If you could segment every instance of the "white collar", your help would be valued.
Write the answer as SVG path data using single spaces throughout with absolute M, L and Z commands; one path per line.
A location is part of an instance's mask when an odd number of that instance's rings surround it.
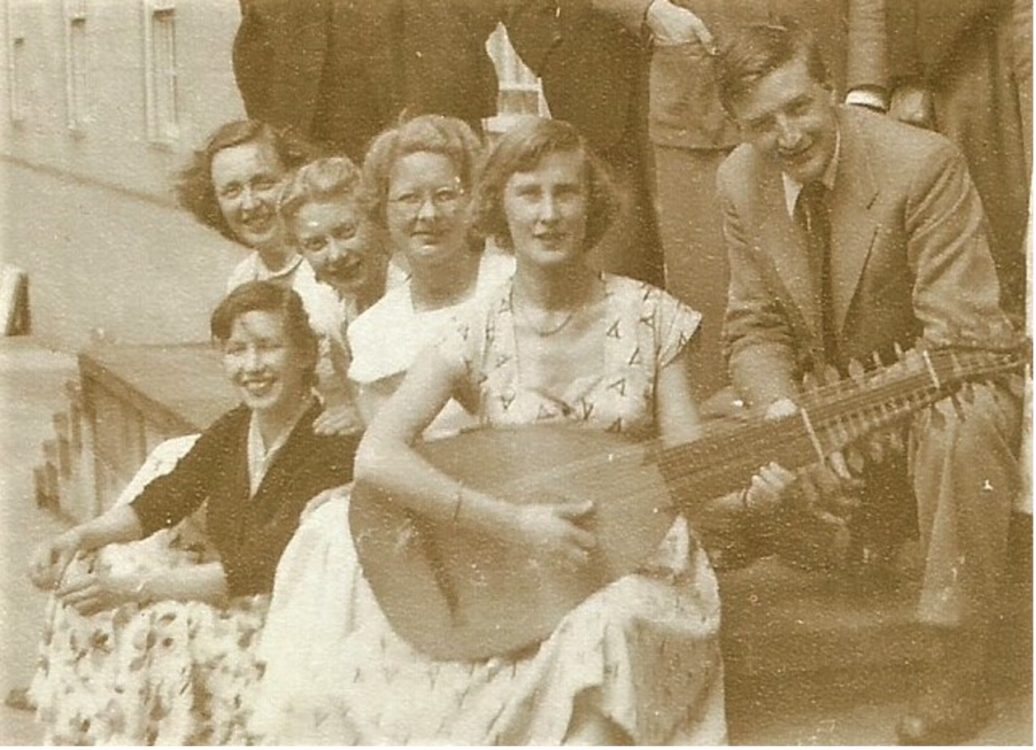
M 782 170 L 781 174 L 787 211 L 789 216 L 794 216 L 795 207 L 799 196 L 804 186 Z M 840 130 L 836 129 L 836 142 L 834 152 L 821 178 L 821 182 L 830 191 L 834 190 L 840 153 L 841 140 L 840 135 Z
M 282 268 L 276 271 L 271 270 L 264 262 L 258 252 L 254 252 L 256 280 L 273 280 L 289 276 L 299 269 L 303 259 L 301 255 L 297 253 L 288 258 L 286 262 Z
M 254 496 L 262 482 L 275 456 L 287 441 L 299 420 L 313 403 L 311 399 L 306 399 L 284 428 L 276 437 L 268 448 L 263 440 L 256 413 L 251 411 L 247 442 L 247 456 L 250 486 L 250 496 Z

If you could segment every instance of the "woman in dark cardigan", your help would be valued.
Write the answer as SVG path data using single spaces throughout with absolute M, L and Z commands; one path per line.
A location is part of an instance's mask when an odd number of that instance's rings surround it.
M 31 691 L 47 727 L 47 740 L 64 744 L 215 744 L 248 742 L 243 726 L 250 706 L 249 690 L 261 671 L 252 649 L 263 620 L 276 566 L 306 504 L 315 496 L 350 479 L 356 437 L 315 435 L 312 423 L 322 410 L 312 391 L 318 346 L 297 293 L 269 282 L 249 282 L 232 291 L 211 317 L 212 335 L 222 346 L 224 369 L 243 401 L 208 428 L 170 472 L 155 479 L 134 499 L 45 543 L 32 558 L 30 574 L 36 586 L 53 591 L 53 615 L 44 636 L 40 667 Z M 204 505 L 206 554 L 181 544 L 151 544 L 161 532 L 168 534 Z

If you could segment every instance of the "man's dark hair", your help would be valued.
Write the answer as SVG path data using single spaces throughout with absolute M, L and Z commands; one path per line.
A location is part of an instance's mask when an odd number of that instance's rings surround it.
M 779 23 L 765 24 L 754 24 L 742 27 L 729 38 L 718 56 L 719 68 L 718 93 L 721 103 L 728 112 L 734 114 L 733 105 L 752 90 L 757 82 L 779 68 L 797 59 L 805 59 L 810 74 L 817 82 L 825 85 L 829 84 L 828 71 L 813 34 L 790 19 L 781 19 Z

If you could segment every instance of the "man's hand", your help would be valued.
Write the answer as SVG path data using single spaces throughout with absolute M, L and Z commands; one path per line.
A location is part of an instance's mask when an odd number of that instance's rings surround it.
M 654 44 L 666 46 L 684 44 L 696 39 L 702 44 L 709 54 L 716 54 L 717 48 L 713 36 L 707 27 L 698 16 L 689 10 L 676 5 L 669 0 L 654 0 L 648 8 L 646 20 L 654 38 Z
M 853 493 L 862 486 L 862 481 L 852 475 L 842 451 L 835 451 L 827 457 L 826 461 L 807 468 L 800 472 L 801 499 L 804 501 L 807 511 L 826 520 L 839 523 L 858 503 Z M 795 415 L 799 408 L 787 397 L 774 402 L 767 408 L 765 418 L 773 420 Z
M 797 475 L 774 462 L 760 468 L 758 472 L 754 475 L 744 497 L 744 506 L 751 511 L 763 510 L 770 511 L 780 505 L 787 491 L 797 480 Z
M 893 93 L 889 109 L 889 115 L 896 119 L 909 124 L 928 129 L 933 129 L 935 125 L 934 105 L 931 90 L 913 84 L 905 84 L 896 88 Z

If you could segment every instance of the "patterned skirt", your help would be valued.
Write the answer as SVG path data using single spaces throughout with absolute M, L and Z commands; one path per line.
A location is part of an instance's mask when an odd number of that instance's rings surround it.
M 252 744 L 256 740 L 247 733 L 252 697 L 262 669 L 254 657 L 258 638 L 265 619 L 269 596 L 243 597 L 222 608 L 199 602 L 164 601 L 145 606 L 130 604 L 86 617 L 52 599 L 39 653 L 39 664 L 29 694 L 45 727 L 45 743 L 66 745 L 99 744 L 139 745 L 146 744 Z M 184 548 L 176 531 L 167 531 L 138 543 L 110 546 L 100 553 L 75 560 L 67 575 L 83 574 L 90 566 L 109 565 L 118 570 L 167 568 L 198 563 L 198 551 Z
M 51 599 L 39 652 L 39 664 L 29 695 L 45 728 L 46 744 L 78 745 L 83 744 L 245 744 L 257 741 L 247 730 L 253 698 L 262 668 L 256 659 L 256 648 L 269 603 L 269 596 L 241 597 L 220 608 L 199 602 L 164 601 L 145 606 L 129 604 L 87 617 Z M 66 572 L 68 578 L 104 566 L 115 572 L 162 570 L 207 562 L 216 556 L 190 518 L 178 526 L 131 544 L 113 545 L 75 560 Z M 116 503 L 130 502 L 150 480 L 170 471 L 196 440 L 196 435 L 167 441 L 155 449 Z

